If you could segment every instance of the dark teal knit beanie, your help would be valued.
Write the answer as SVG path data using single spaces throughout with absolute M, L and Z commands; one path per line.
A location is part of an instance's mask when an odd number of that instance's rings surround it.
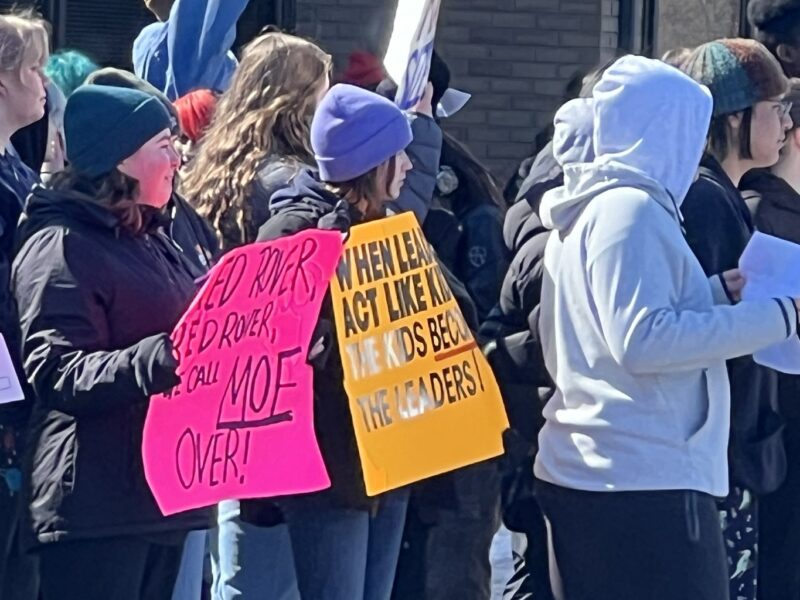
M 80 87 L 70 96 L 65 110 L 64 125 L 69 164 L 78 173 L 95 178 L 109 173 L 121 162 L 132 155 L 155 135 L 171 126 L 170 116 L 162 104 L 154 97 L 136 90 L 96 85 L 85 85 Z
M 736 113 L 752 106 L 758 102 L 783 95 L 788 91 L 788 82 L 779 63 L 765 47 L 757 41 L 744 39 L 723 39 L 703 44 L 695 49 L 683 65 L 682 70 L 696 81 L 708 87 L 711 92 L 714 104 L 713 116 Z

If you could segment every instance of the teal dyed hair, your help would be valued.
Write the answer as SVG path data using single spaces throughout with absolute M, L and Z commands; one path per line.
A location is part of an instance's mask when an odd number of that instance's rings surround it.
M 100 68 L 89 57 L 82 53 L 74 50 L 64 50 L 55 53 L 51 56 L 45 68 L 45 73 L 62 91 L 67 98 L 74 92 L 76 88 L 83 84 L 88 76 Z

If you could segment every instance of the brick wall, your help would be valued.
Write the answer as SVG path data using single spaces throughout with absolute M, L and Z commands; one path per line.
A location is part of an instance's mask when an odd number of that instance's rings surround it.
M 473 98 L 463 111 L 447 122 L 446 128 L 461 140 L 504 182 L 522 158 L 532 153 L 535 134 L 549 123 L 563 96 L 566 82 L 579 70 L 593 67 L 616 41 L 615 22 L 619 0 L 443 0 L 436 47 L 451 68 L 452 85 L 473 94 Z M 338 68 L 343 65 L 349 52 L 362 47 L 381 54 L 387 45 L 396 2 L 391 0 L 297 0 L 299 32 L 315 39 L 335 55 Z
M 619 37 L 619 0 L 601 0 L 601 25 L 600 48 L 600 56 L 602 61 L 606 61 L 612 59 L 617 53 Z

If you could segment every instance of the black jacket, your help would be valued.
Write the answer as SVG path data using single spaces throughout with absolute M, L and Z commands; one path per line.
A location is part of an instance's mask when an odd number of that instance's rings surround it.
M 209 270 L 219 255 L 219 242 L 213 230 L 208 224 L 184 198 L 175 193 L 172 197 L 167 209 L 170 218 L 169 233 L 170 238 L 175 242 L 199 273 L 203 273 Z
M 731 432 L 729 446 L 729 465 L 731 480 L 757 494 L 764 494 L 776 490 L 785 477 L 786 461 L 781 438 L 782 424 L 777 412 L 777 372 L 756 364 L 750 356 L 732 359 L 727 362 L 731 393 Z M 701 162 L 700 177 L 691 187 L 681 207 L 687 241 L 708 277 L 736 268 L 740 257 L 754 231 L 754 225 L 749 211 L 741 194 L 714 158 L 706 155 Z
M 453 213 L 454 221 L 432 215 L 433 223 L 424 223 L 424 232 L 436 250 L 445 260 L 445 264 L 465 286 L 477 308 L 479 322 L 484 321 L 498 300 L 501 285 L 509 264 L 509 255 L 503 241 L 503 228 L 504 210 L 489 199 L 482 197 L 476 189 L 471 189 L 464 175 L 447 166 L 443 155 L 443 166 L 448 167 L 448 173 L 457 179 L 457 187 L 444 193 L 438 186 L 435 205 L 437 211 Z M 451 260 L 447 256 L 453 240 L 457 240 Z
M 208 526 L 208 511 L 194 511 L 168 518 L 162 516 L 145 480 L 141 456 L 142 433 L 150 395 L 165 391 L 178 383 L 168 335 L 191 300 L 196 288 L 185 259 L 155 222 L 146 234 L 135 236 L 119 228 L 117 217 L 77 192 L 63 193 L 36 189 L 28 202 L 28 218 L 19 226 L 20 249 L 13 266 L 13 289 L 21 311 L 25 372 L 36 393 L 23 487 L 34 545 L 73 539 L 174 533 Z
M 766 170 L 753 170 L 740 181 L 740 189 L 751 212 L 757 230 L 776 237 L 800 244 L 800 195 L 785 181 Z M 778 373 L 778 400 L 781 416 L 792 423 L 795 428 L 800 424 L 800 376 Z
M 300 162 L 284 159 L 277 154 L 267 157 L 261 165 L 255 178 L 250 185 L 248 193 L 244 200 L 244 222 L 240 224 L 234 221 L 232 212 L 223 213 L 219 223 L 222 251 L 226 252 L 245 243 L 251 243 L 256 240 L 259 228 L 265 223 L 269 215 L 269 200 L 274 192 L 287 186 L 293 177 L 298 171 L 309 167 Z M 241 239 L 240 226 L 244 231 L 244 240 Z
M 742 178 L 739 187 L 752 216 L 755 227 L 758 231 L 796 243 L 800 243 L 800 195 L 786 181 L 766 170 L 758 169 L 748 173 Z
M 503 521 L 508 528 L 521 532 L 535 531 L 542 521 L 541 513 L 533 497 L 533 458 L 536 452 L 538 433 L 544 423 L 542 408 L 553 392 L 554 387 L 544 364 L 538 324 L 544 268 L 544 251 L 551 232 L 542 225 L 538 214 L 540 201 L 545 192 L 563 184 L 563 176 L 557 174 L 555 178 L 526 187 L 519 200 L 507 211 L 503 230 L 504 240 L 512 259 L 501 288 L 500 299 L 481 328 L 482 337 L 495 340 L 488 346 L 487 355 L 501 390 L 512 432 L 505 436 L 506 456 L 502 487 Z
M 306 497 L 310 500 L 319 501 L 321 505 L 361 509 L 369 508 L 374 501 L 366 496 L 360 463 L 347 396 L 344 386 L 344 376 L 336 336 L 333 328 L 334 320 L 332 303 L 329 292 L 322 304 L 318 332 L 326 332 L 326 351 L 324 356 L 314 361 L 314 418 L 317 437 L 332 483 L 330 489 Z M 271 216 L 260 229 L 258 241 L 269 241 L 313 228 L 349 230 L 350 225 L 357 224 L 359 216 L 350 210 L 346 202 L 340 200 L 315 179 L 311 171 L 305 171 L 294 178 L 290 186 L 274 195 L 271 202 Z M 443 270 L 468 324 L 474 330 L 478 326 L 475 309 L 463 287 L 444 268 Z
M 19 379 L 26 397 L 24 401 L 0 405 L 0 434 L 4 442 L 0 447 L 0 468 L 18 467 L 24 448 L 25 429 L 29 419 L 32 405 L 32 393 L 26 381 L 22 363 L 22 346 L 18 310 L 11 289 L 11 270 L 17 225 L 23 210 L 27 195 L 38 180 L 38 175 L 29 170 L 18 158 L 9 153 L 0 159 L 0 243 L 0 331 L 7 345 Z
M 525 196 L 512 206 L 506 214 L 503 232 L 504 241 L 512 257 L 508 270 L 502 284 L 498 304 L 492 315 L 495 324 L 486 323 L 490 326 L 500 326 L 500 333 L 514 333 L 526 329 L 532 311 L 539 305 L 543 275 L 543 264 L 544 252 L 550 233 L 542 224 L 538 214 L 539 204 L 544 193 L 563 184 L 563 174 L 554 178 L 537 184 L 528 190 Z

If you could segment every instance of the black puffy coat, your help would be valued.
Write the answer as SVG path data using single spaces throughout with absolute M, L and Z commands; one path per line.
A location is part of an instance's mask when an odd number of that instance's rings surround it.
M 201 510 L 163 518 L 145 480 L 141 455 L 142 434 L 150 395 L 165 391 L 177 383 L 176 365 L 168 335 L 191 300 L 196 288 L 185 259 L 154 221 L 147 232 L 136 236 L 119 227 L 118 217 L 80 193 L 36 190 L 28 203 L 28 218 L 19 227 L 20 249 L 13 266 L 13 289 L 21 311 L 25 374 L 36 392 L 23 488 L 33 545 L 78 539 L 137 535 L 174 534 L 208 526 L 208 512 Z
M 750 355 L 727 361 L 731 395 L 731 428 L 729 444 L 729 468 L 731 480 L 757 494 L 769 493 L 780 487 L 786 472 L 786 460 L 781 434 L 783 426 L 777 411 L 778 378 L 776 372 L 755 363 Z M 754 225 L 745 201 L 718 161 L 706 155 L 701 162 L 699 179 L 692 185 L 681 207 L 687 241 L 708 277 L 737 267 L 740 258 L 754 231 Z
M 507 212 L 503 230 L 504 240 L 512 259 L 502 284 L 499 301 L 481 328 L 482 337 L 494 340 L 488 347 L 487 355 L 501 390 L 512 432 L 506 435 L 506 456 L 502 487 L 503 520 L 507 527 L 517 531 L 530 532 L 542 530 L 543 517 L 533 497 L 533 459 L 537 446 L 538 433 L 544 423 L 541 409 L 552 394 L 554 388 L 544 364 L 538 324 L 544 268 L 544 252 L 551 232 L 544 227 L 538 215 L 541 198 L 546 192 L 563 184 L 563 176 L 559 174 L 555 178 L 525 186 L 518 200 Z M 530 569 L 539 577 L 546 569 L 534 564 Z M 529 543 L 539 544 L 540 540 Z

